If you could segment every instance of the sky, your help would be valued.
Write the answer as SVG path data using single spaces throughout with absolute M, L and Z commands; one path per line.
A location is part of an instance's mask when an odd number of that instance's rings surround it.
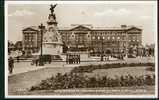
M 156 31 L 156 5 L 154 5 L 154 3 L 147 4 L 149 3 L 131 4 L 133 3 L 126 3 L 122 4 L 58 4 L 55 9 L 55 12 L 58 24 L 58 27 L 70 27 L 71 24 L 91 24 L 95 27 L 120 27 L 120 25 L 132 25 L 143 28 L 142 39 L 143 44 L 148 44 L 155 43 Z M 50 12 L 50 4 L 9 4 L 8 7 L 8 17 L 7 15 L 8 21 L 8 38 L 9 40 L 14 42 L 14 43 L 19 40 L 22 40 L 22 30 L 26 27 L 33 26 L 37 26 L 41 24 L 42 22 L 45 26 L 48 16 Z

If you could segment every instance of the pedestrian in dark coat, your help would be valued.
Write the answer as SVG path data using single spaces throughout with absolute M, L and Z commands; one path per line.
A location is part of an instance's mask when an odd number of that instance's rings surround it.
M 78 63 L 78 55 L 76 53 L 75 57 L 75 61 L 77 65 Z
M 38 59 L 35 59 L 36 66 L 38 66 Z
M 72 65 L 74 62 L 74 55 L 72 55 Z
M 70 65 L 70 59 L 71 55 L 69 53 L 68 58 L 68 62 Z
M 71 55 L 71 59 L 70 60 L 72 65 L 73 63 L 73 55 Z
M 68 54 L 66 54 L 66 64 L 68 64 Z
M 78 53 L 76 56 L 76 62 L 78 65 Z
M 14 61 L 12 57 L 10 57 L 9 60 L 9 73 L 11 74 L 13 71 L 14 65 Z
M 75 65 L 76 62 L 76 55 L 74 53 L 73 59 Z
M 75 56 L 75 62 L 77 65 L 77 53 Z
M 69 64 L 72 64 L 72 55 L 69 55 Z
M 17 56 L 17 62 L 19 62 L 19 56 Z
M 79 63 L 81 62 L 80 57 L 80 55 L 78 55 Z

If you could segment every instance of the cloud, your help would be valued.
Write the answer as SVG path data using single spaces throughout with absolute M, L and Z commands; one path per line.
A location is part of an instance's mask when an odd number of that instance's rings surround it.
M 146 20 L 151 19 L 151 16 L 145 15 L 141 16 L 140 15 L 140 19 Z
M 28 10 L 22 9 L 24 10 L 17 10 L 14 12 L 8 15 L 9 16 L 18 16 L 22 17 L 23 16 L 30 16 L 36 14 L 33 12 Z
M 122 15 L 128 15 L 132 12 L 126 9 L 122 8 L 123 9 L 119 9 L 116 13 Z
M 127 9 L 122 8 L 120 9 L 108 9 L 101 12 L 97 12 L 96 11 L 95 16 L 119 16 L 124 15 L 125 16 L 131 14 L 131 13 L 132 12 Z
M 85 11 L 81 11 L 81 12 L 82 15 L 86 15 L 86 12 Z

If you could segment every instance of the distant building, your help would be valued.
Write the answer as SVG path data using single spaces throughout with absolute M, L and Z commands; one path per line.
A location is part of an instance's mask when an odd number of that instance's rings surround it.
M 63 42 L 68 46 L 68 51 L 86 51 L 93 52 L 98 55 L 103 51 L 101 51 L 103 47 L 103 50 L 104 54 L 119 54 L 124 53 L 122 54 L 131 53 L 137 53 L 138 50 L 142 43 L 142 29 L 138 28 L 139 27 L 131 26 L 121 25 L 121 27 L 110 27 L 112 28 L 104 27 L 97 27 L 95 28 L 90 25 L 72 25 L 74 26 L 73 28 L 69 28 L 59 29 L 60 34 L 61 32 Z
M 22 44 L 23 48 L 23 52 L 24 51 L 26 56 L 28 56 L 35 52 L 38 52 L 40 48 L 41 42 L 41 36 L 39 28 L 35 26 L 30 26 L 32 27 L 28 27 L 22 30 L 23 34 L 23 38 L 22 42 L 23 46 Z

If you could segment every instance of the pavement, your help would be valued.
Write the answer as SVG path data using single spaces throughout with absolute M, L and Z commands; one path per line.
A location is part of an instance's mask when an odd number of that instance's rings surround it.
M 41 69 L 46 68 L 66 67 L 76 67 L 80 66 L 93 65 L 105 64 L 118 63 L 144 63 L 153 62 L 153 64 L 155 60 L 154 57 L 144 57 L 142 58 L 128 58 L 124 60 L 117 60 L 101 61 L 81 61 L 81 63 L 79 64 L 66 64 L 66 62 L 62 61 L 61 62 L 57 61 L 55 62 L 51 62 L 51 64 L 46 64 L 43 66 L 39 66 L 31 65 L 31 62 L 27 61 L 28 62 L 21 61 L 23 62 L 15 62 L 14 65 L 15 66 L 13 70 L 13 73 L 11 74 L 10 75 L 8 71 L 8 76 L 12 76 L 13 75 L 27 72 Z

